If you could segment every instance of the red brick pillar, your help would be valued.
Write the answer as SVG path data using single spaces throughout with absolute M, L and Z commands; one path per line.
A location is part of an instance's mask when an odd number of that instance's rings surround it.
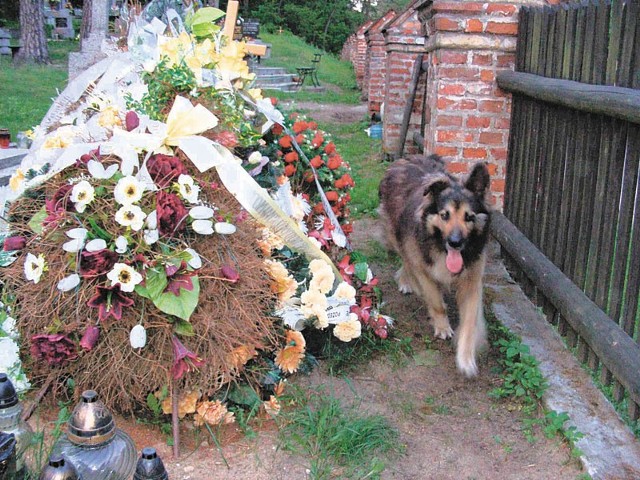
M 411 83 L 415 65 L 419 57 L 425 53 L 425 36 L 417 12 L 412 4 L 389 23 L 383 32 L 385 38 L 386 60 L 386 71 L 383 126 L 383 149 L 386 155 L 394 156 L 398 150 L 401 142 L 400 133 L 406 105 L 410 98 Z M 425 82 L 425 76 L 420 74 L 405 142 L 404 153 L 411 154 L 418 153 L 418 148 L 412 140 L 414 133 L 422 134 L 421 127 L 424 102 Z
M 481 160 L 489 164 L 492 181 L 491 187 L 494 205 L 502 207 L 511 105 L 511 97 L 498 88 L 495 79 L 497 71 L 514 68 L 518 9 L 521 3 L 490 0 L 479 2 L 465 0 L 453 1 L 425 1 L 416 5 L 427 36 L 426 43 L 428 71 L 426 89 L 427 100 L 425 113 L 424 146 L 427 153 L 437 153 L 449 160 L 449 168 L 454 173 L 467 173 L 471 165 Z
M 380 107 L 384 100 L 384 90 L 386 75 L 386 57 L 385 42 L 383 30 L 386 26 L 396 15 L 395 11 L 390 10 L 375 22 L 366 30 L 365 35 L 367 46 L 365 68 L 365 74 L 362 91 L 362 99 L 368 101 L 369 113 L 380 112 Z
M 358 87 L 363 90 L 363 85 L 365 74 L 365 70 L 367 55 L 367 45 L 365 33 L 373 23 L 373 21 L 368 21 L 359 28 L 355 35 L 355 45 L 354 47 L 355 51 L 353 55 L 352 63 L 353 63 Z

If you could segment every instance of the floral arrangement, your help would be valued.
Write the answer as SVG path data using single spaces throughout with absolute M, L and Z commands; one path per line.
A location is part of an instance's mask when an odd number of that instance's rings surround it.
M 306 118 L 293 114 L 286 119 L 260 91 L 252 88 L 243 45 L 214 37 L 201 40 L 184 32 L 174 37 L 158 36 L 154 42 L 130 42 L 130 54 L 140 62 L 136 69 L 126 68 L 108 84 L 90 83 L 53 123 L 36 128 L 31 154 L 10 182 L 17 196 L 7 214 L 12 237 L 5 239 L 4 249 L 14 252 L 15 261 L 0 271 L 5 288 L 13 295 L 23 361 L 35 384 L 47 377 L 72 377 L 79 386 L 98 389 L 109 404 L 121 410 L 134 410 L 145 404 L 169 414 L 172 395 L 179 395 L 179 417 L 193 414 L 196 423 L 212 425 L 234 421 L 227 404 L 262 405 L 265 412 L 276 415 L 285 377 L 314 363 L 306 348 L 305 329 L 320 329 L 340 342 L 351 342 L 366 328 L 385 339 L 392 321 L 378 312 L 380 292 L 364 258 L 348 251 L 350 189 L 354 186 L 349 166 L 340 156 L 330 135 Z M 149 35 L 149 30 L 130 28 L 130 35 Z M 142 48 L 148 43 L 158 45 L 151 54 Z M 236 387 L 220 389 L 233 381 Z

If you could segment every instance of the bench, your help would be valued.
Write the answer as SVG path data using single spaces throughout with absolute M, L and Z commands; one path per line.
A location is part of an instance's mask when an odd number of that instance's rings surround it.
M 315 53 L 312 62 L 311 60 L 312 66 L 308 67 L 298 67 L 296 68 L 298 75 L 297 79 L 298 89 L 302 87 L 306 79 L 309 78 L 313 86 L 318 87 L 321 85 L 317 76 L 318 66 L 320 62 L 322 55 L 321 53 Z

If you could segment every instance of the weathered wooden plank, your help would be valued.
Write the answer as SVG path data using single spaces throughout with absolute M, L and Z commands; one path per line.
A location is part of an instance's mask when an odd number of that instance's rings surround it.
M 500 88 L 515 93 L 525 94 L 529 97 L 586 112 L 605 115 L 635 123 L 640 123 L 640 91 L 634 89 L 609 86 L 590 85 L 575 81 L 547 78 L 532 74 L 519 72 L 504 71 L 497 74 L 497 82 Z
M 403 155 L 407 134 L 415 101 L 419 81 L 422 70 L 422 66 L 423 54 L 419 54 L 415 61 L 409 86 L 409 94 L 405 104 L 400 131 L 398 148 L 396 154 L 396 158 L 401 158 Z
M 620 2 L 624 9 L 624 31 L 620 53 L 616 73 L 617 76 L 615 84 L 618 86 L 635 88 L 633 84 L 633 62 L 634 48 L 637 54 L 640 54 L 640 48 L 638 44 L 640 41 L 640 25 L 638 24 L 640 16 L 640 2 L 634 1 Z M 637 73 L 640 69 L 640 64 L 636 62 L 635 67 Z
M 596 30 L 596 21 L 598 6 L 596 2 L 589 2 L 586 8 L 584 9 L 586 14 L 584 30 L 584 37 L 583 44 L 584 44 L 582 60 L 582 70 L 580 73 L 580 78 L 584 81 L 588 83 L 593 71 L 594 57 L 594 45 L 596 42 L 595 28 Z
M 614 322 L 609 318 L 576 286 L 556 267 L 503 215 L 496 212 L 492 219 L 491 232 L 542 292 L 558 309 L 560 313 L 597 354 L 601 360 L 613 373 L 618 380 L 627 390 L 633 401 L 640 402 L 640 377 L 637 373 L 640 369 L 640 347 Z
M 636 190 L 634 204 L 634 214 L 632 224 L 632 229 L 629 249 L 630 255 L 627 272 L 627 287 L 625 290 L 623 320 L 622 327 L 628 334 L 640 341 L 640 335 L 638 331 L 638 322 L 637 313 L 639 308 L 640 286 L 640 253 L 640 173 L 638 173 L 636 180 Z M 633 156 L 632 160 L 640 161 L 638 149 L 631 152 Z M 635 132 L 637 137 L 639 132 L 636 128 Z
M 604 84 L 609 85 L 616 85 L 616 81 L 619 57 L 621 50 L 623 19 L 626 4 L 622 1 L 616 1 L 611 6 L 610 20 L 608 32 L 609 36 L 608 48 Z

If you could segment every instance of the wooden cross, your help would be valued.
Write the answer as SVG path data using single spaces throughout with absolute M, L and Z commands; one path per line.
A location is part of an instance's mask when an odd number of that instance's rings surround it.
M 232 0 L 228 3 L 223 31 L 223 35 L 226 36 L 229 41 L 232 41 L 234 29 L 237 19 L 239 6 L 239 2 L 235 0 Z M 255 44 L 247 42 L 246 44 L 248 53 L 252 55 L 263 56 L 266 54 L 266 45 L 262 44 Z

